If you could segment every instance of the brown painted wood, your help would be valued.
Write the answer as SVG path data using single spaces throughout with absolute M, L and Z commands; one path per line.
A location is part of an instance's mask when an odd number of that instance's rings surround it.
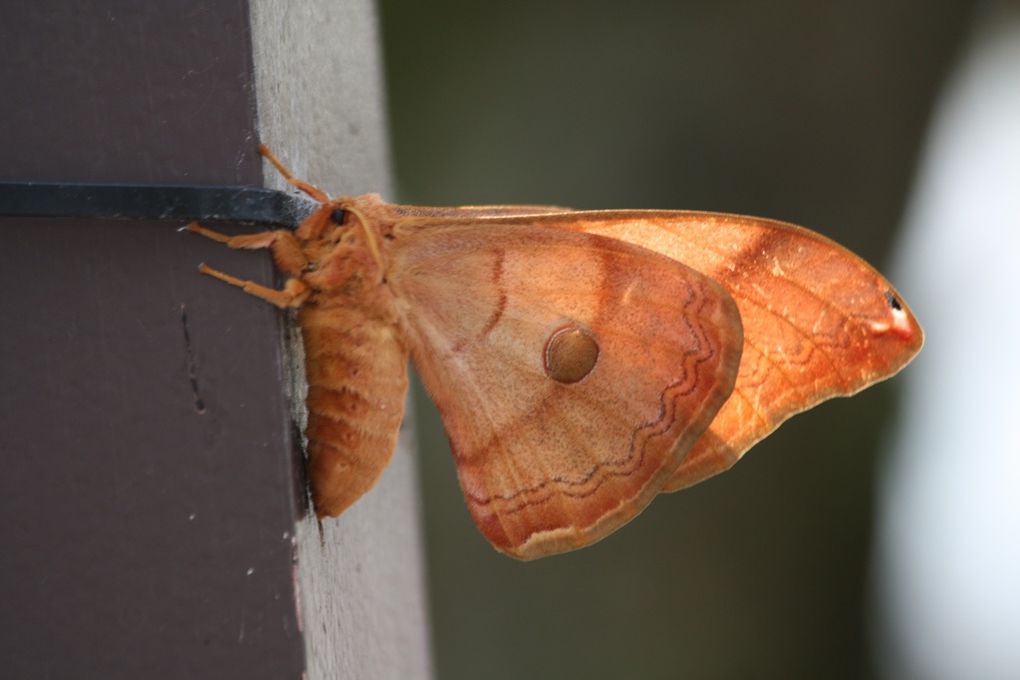
M 0 581 L 3 675 L 12 677 L 227 678 L 428 677 L 429 669 L 416 471 L 405 428 L 402 447 L 378 488 L 342 518 L 318 524 L 306 513 L 303 474 L 291 411 L 300 419 L 301 373 L 300 359 L 285 351 L 284 315 L 196 273 L 203 259 L 241 277 L 272 284 L 273 272 L 265 253 L 237 253 L 177 231 L 177 223 L 0 218 L 0 319 L 0 455 L 5 471 L 0 478 Z M 0 107 L 1 181 L 226 184 L 261 184 L 255 141 L 267 140 L 303 175 L 334 192 L 387 191 L 391 187 L 374 5 L 368 0 L 338 6 L 324 1 L 291 6 L 260 0 L 189 7 L 124 2 L 5 4 L 0 9 L 6 63 L 0 74 Z
M 205 258 L 240 276 L 269 281 L 272 271 L 262 255 L 228 253 L 178 232 L 174 223 L 7 219 L 0 221 L 0 377 L 0 456 L 5 470 L 0 479 L 0 599 L 0 652 L 6 677 L 200 678 L 298 678 L 305 669 L 293 577 L 294 534 L 299 482 L 283 391 L 280 315 L 266 306 L 238 304 L 235 291 L 208 285 L 194 269 Z M 224 2 L 185 7 L 174 3 L 54 2 L 4 3 L 0 9 L 6 63 L 0 71 L 0 139 L 2 180 L 198 183 L 260 183 L 260 168 L 254 155 L 255 109 L 247 2 Z

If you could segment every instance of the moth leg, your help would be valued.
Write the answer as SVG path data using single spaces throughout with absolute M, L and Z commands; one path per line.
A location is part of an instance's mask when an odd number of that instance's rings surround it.
M 325 204 L 306 218 L 297 228 L 293 233 L 296 238 L 300 241 L 313 241 L 319 239 L 331 222 L 333 212 L 333 208 L 331 204 Z
M 305 193 L 315 200 L 323 204 L 322 208 L 314 212 L 301 223 L 294 233 L 299 240 L 307 241 L 319 238 L 330 222 L 334 206 L 331 202 L 327 193 L 310 183 L 295 177 L 269 149 L 265 144 L 259 144 L 258 149 L 259 153 L 270 162 L 289 183 Z
M 198 234 L 215 241 L 223 243 L 233 249 L 270 249 L 277 266 L 280 270 L 292 277 L 300 277 L 307 267 L 308 262 L 294 233 L 287 230 L 278 230 L 231 236 L 203 227 L 194 221 L 185 227 L 187 231 Z
M 305 181 L 296 178 L 268 148 L 265 144 L 259 144 L 258 149 L 259 153 L 271 163 L 277 170 L 289 183 L 305 193 L 317 201 L 324 204 L 329 202 L 328 194 L 315 186 Z
M 242 289 L 246 293 L 266 301 L 280 308 L 298 307 L 303 303 L 312 290 L 308 285 L 296 278 L 288 279 L 283 289 L 279 290 L 267 287 L 249 280 L 243 280 L 207 266 L 203 263 L 198 266 L 200 272 Z

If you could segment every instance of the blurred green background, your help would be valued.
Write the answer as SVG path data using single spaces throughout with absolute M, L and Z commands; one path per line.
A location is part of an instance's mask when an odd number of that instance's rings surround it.
M 472 3 L 381 0 L 381 13 L 395 161 L 402 201 L 422 204 L 547 203 L 586 208 L 688 208 L 762 215 L 799 223 L 831 236 L 883 269 L 901 216 L 933 102 L 966 34 L 974 2 L 960 0 L 833 3 L 800 0 L 780 2 L 554 2 Z M 800 677 L 857 678 L 870 676 L 868 574 L 878 448 L 896 412 L 895 380 L 849 400 L 835 400 L 789 422 L 728 473 L 682 493 L 660 496 L 634 523 L 583 551 L 522 564 L 494 552 L 468 519 L 438 415 L 418 390 L 433 641 L 439 678 L 733 678 Z

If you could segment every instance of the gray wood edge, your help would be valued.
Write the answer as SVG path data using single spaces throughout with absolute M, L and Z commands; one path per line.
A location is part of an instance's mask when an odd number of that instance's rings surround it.
M 428 678 L 431 672 L 419 495 L 410 403 L 397 452 L 378 485 L 341 517 L 317 523 L 313 515 L 300 522 L 297 533 L 297 569 L 309 679 L 342 678 Z M 265 143 L 298 175 L 334 195 L 372 192 L 393 195 L 376 9 L 372 1 L 282 3 L 271 0 L 252 0 L 252 36 L 260 141 Z M 299 342 L 290 342 L 291 376 L 297 419 L 303 419 L 303 373 Z M 286 188 L 280 176 L 268 164 L 264 171 L 268 187 Z

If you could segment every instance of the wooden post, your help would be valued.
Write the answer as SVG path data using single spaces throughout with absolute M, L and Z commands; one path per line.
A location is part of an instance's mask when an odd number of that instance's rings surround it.
M 409 403 L 398 451 L 377 487 L 338 519 L 322 521 L 321 532 L 311 516 L 299 525 L 298 557 L 310 678 L 417 678 L 429 675 L 426 605 L 419 513 L 420 504 L 412 439 L 412 412 Z M 334 194 L 380 193 L 392 197 L 382 71 L 375 6 L 368 0 L 340 3 L 323 2 L 282 3 L 271 0 L 253 0 L 252 26 L 260 138 L 277 152 L 295 174 Z M 270 185 L 285 188 L 280 176 L 267 177 Z
M 343 518 L 318 524 L 303 513 L 303 479 L 285 390 L 296 370 L 283 345 L 284 319 L 276 310 L 196 274 L 202 259 L 241 277 L 272 283 L 272 266 L 264 253 L 237 253 L 177 231 L 178 224 L 162 221 L 0 219 L 0 378 L 0 518 L 0 628 L 4 676 L 136 678 L 359 678 L 428 677 L 429 665 L 414 464 L 405 447 L 376 490 Z M 185 8 L 173 3 L 41 2 L 0 4 L 6 66 L 0 70 L 0 181 L 214 184 L 260 184 L 262 167 L 254 145 L 265 140 L 302 176 L 338 194 L 390 189 L 374 8 L 368 0 L 337 3 L 220 2 Z

